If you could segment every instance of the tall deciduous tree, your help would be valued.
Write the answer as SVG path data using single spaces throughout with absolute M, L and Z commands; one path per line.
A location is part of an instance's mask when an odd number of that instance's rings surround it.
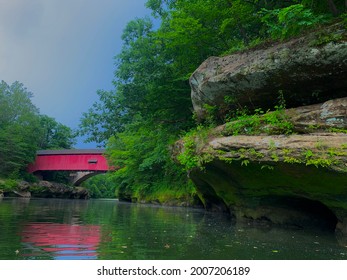
M 38 147 L 41 149 L 71 149 L 75 143 L 74 134 L 72 130 L 68 127 L 62 124 L 57 122 L 55 119 L 45 115 L 41 115 L 39 120 L 40 126 L 41 135 Z
M 15 82 L 11 85 L 6 84 L 3 80 L 0 84 L 0 175 L 4 176 L 19 177 L 21 173 L 25 171 L 27 164 L 34 160 L 37 149 L 56 148 L 71 148 L 74 142 L 71 129 L 57 122 L 52 118 L 39 114 L 39 111 L 31 101 L 32 93 L 27 90 L 20 82 Z
M 37 108 L 32 104 L 31 100 L 32 94 L 21 83 L 16 82 L 11 85 L 7 85 L 3 80 L 0 84 L 0 174 L 17 176 L 24 166 L 34 158 L 36 151 L 38 140 L 37 132 L 39 129 L 39 113 Z

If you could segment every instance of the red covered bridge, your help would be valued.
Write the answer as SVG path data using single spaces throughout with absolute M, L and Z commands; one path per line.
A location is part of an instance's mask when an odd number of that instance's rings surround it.
M 75 185 L 79 185 L 81 182 L 94 175 L 107 172 L 110 168 L 104 155 L 103 155 L 105 150 L 101 149 L 71 149 L 69 150 L 42 150 L 38 151 L 35 161 L 28 166 L 28 172 L 38 175 L 45 171 L 70 171 L 74 172 L 72 182 Z

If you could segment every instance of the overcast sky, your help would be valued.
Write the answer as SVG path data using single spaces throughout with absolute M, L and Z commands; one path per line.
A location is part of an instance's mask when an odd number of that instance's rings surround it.
M 114 62 L 113 57 L 120 52 L 122 42 L 120 38 L 127 22 L 138 17 L 143 17 L 150 14 L 150 10 L 145 8 L 145 0 L 0 0 L 0 79 L 9 84 L 15 81 L 21 81 L 28 90 L 34 94 L 32 101 L 39 108 L 41 113 L 53 117 L 58 121 L 74 129 L 78 127 L 78 124 L 83 112 L 87 111 L 97 99 L 96 91 L 100 89 L 111 90 L 114 68 Z M 94 144 L 82 145 L 80 139 L 77 147 L 93 147 Z

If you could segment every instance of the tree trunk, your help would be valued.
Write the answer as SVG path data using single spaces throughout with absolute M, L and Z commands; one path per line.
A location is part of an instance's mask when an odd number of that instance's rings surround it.
M 336 6 L 333 0 L 327 0 L 328 5 L 330 10 L 334 17 L 338 16 L 339 12 L 336 7 Z M 347 0 L 345 0 L 346 5 L 347 4 Z

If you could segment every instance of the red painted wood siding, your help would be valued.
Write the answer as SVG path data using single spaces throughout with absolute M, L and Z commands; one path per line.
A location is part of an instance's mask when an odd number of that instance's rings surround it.
M 36 156 L 36 160 L 28 166 L 28 172 L 31 173 L 38 171 L 100 171 L 108 171 L 109 169 L 106 158 L 100 154 L 72 154 L 70 155 L 40 155 Z

